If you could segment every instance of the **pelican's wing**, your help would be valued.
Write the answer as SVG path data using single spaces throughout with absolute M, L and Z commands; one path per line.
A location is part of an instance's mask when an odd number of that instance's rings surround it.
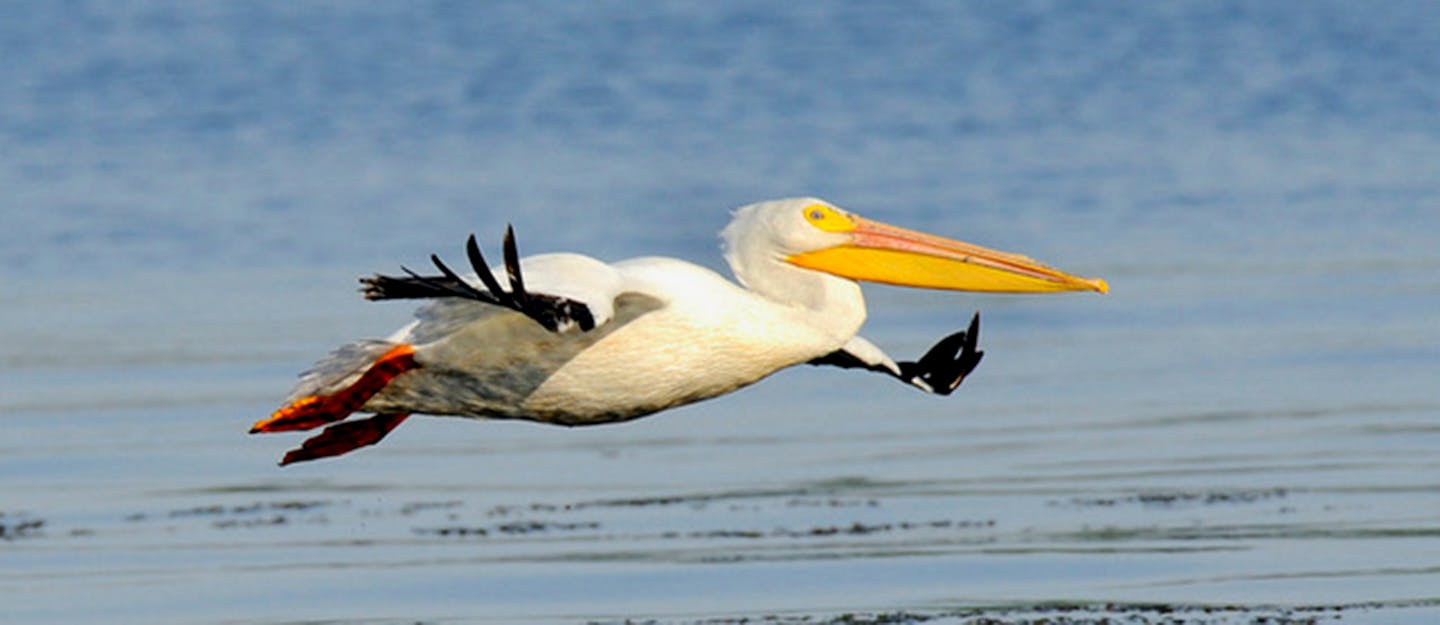
M 853 337 L 841 349 L 811 361 L 807 364 L 838 366 L 844 368 L 862 368 L 890 375 L 931 393 L 947 395 L 954 391 L 983 358 L 984 352 L 978 349 L 979 316 L 976 312 L 967 329 L 952 334 L 940 340 L 916 361 L 902 361 L 897 363 L 876 346 L 858 335 Z
M 626 280 L 614 267 L 579 254 L 542 254 L 511 262 L 517 276 L 524 272 L 520 288 L 528 295 L 528 305 L 516 309 L 510 290 L 498 289 L 506 299 L 475 287 L 485 281 L 481 276 L 507 270 L 476 265 L 484 274 L 461 276 L 374 276 L 363 279 L 369 299 L 424 298 L 430 300 L 415 312 L 416 319 L 383 340 L 363 340 L 341 346 L 304 373 L 289 399 L 328 394 L 351 384 L 381 355 L 403 342 L 421 347 L 454 335 L 469 326 L 499 321 L 498 330 L 488 337 L 486 347 L 496 353 L 527 354 L 527 364 L 537 371 L 550 371 L 618 327 L 661 306 L 659 301 L 626 291 Z M 503 316 L 520 323 L 500 321 Z M 537 323 L 520 318 L 521 314 Z
M 598 324 L 592 305 L 608 309 L 615 293 L 603 288 L 616 280 L 610 275 L 598 275 L 600 284 L 581 281 L 576 283 L 575 278 L 595 278 L 595 268 L 591 266 L 578 267 L 572 273 L 562 267 L 548 273 L 550 286 L 568 287 L 575 292 L 577 284 L 583 296 L 594 296 L 590 302 L 558 294 L 527 289 L 522 265 L 515 244 L 513 228 L 507 228 L 503 246 L 504 261 L 503 270 L 508 279 L 508 289 L 502 286 L 486 263 L 473 234 L 467 240 L 467 256 L 474 271 L 471 281 L 461 277 L 432 253 L 431 260 L 442 276 L 423 276 L 402 266 L 407 276 L 377 275 L 361 278 L 362 293 L 369 300 L 428 298 L 462 298 L 512 309 L 525 315 L 552 331 L 560 331 L 576 327 L 583 331 L 591 330 Z M 548 255 L 565 257 L 569 259 L 584 258 L 573 255 Z M 484 286 L 483 290 L 472 284 L 476 279 Z M 534 259 L 527 259 L 526 265 L 534 264 Z M 606 267 L 601 273 L 614 273 Z M 597 261 L 582 264 L 600 265 Z

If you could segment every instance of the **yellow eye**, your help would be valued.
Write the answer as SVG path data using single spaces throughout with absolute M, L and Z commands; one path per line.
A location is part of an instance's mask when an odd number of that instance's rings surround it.
M 854 228 L 854 223 L 849 217 L 833 208 L 825 205 L 815 204 L 805 208 L 804 217 L 815 227 L 828 232 L 848 232 Z

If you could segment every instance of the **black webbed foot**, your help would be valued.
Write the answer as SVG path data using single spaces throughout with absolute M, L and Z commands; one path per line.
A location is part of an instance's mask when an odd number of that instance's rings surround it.
M 948 395 L 956 389 L 968 374 L 972 372 L 983 358 L 984 352 L 978 349 L 979 317 L 978 311 L 973 317 L 967 329 L 950 335 L 940 340 L 917 361 L 902 361 L 897 363 L 900 368 L 902 380 L 923 382 L 934 394 Z
M 442 276 L 423 276 L 403 266 L 406 277 L 378 275 L 360 278 L 362 294 L 370 300 L 451 297 L 470 299 L 509 308 L 526 315 L 551 331 L 557 331 L 573 323 L 585 332 L 595 327 L 593 315 L 583 302 L 546 294 L 532 293 L 526 290 L 512 228 L 507 226 L 503 247 L 504 264 L 510 289 L 503 289 L 485 261 L 473 234 L 469 236 L 466 246 L 467 258 L 486 290 L 480 290 L 464 280 L 432 253 L 431 260 Z

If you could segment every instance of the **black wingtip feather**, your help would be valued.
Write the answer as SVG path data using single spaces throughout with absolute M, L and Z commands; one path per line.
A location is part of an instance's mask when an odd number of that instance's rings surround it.
M 513 300 L 508 292 L 503 290 L 484 258 L 474 234 L 468 236 L 466 244 L 467 256 L 473 268 L 487 289 L 499 302 L 509 305 Z
M 519 257 L 514 235 L 513 225 L 507 224 L 507 228 L 503 243 L 502 249 L 504 264 L 511 287 L 511 295 L 518 304 L 523 307 L 528 306 L 529 296 L 525 289 L 519 262 Z
M 441 260 L 435 253 L 430 256 L 432 262 L 449 282 L 442 282 L 419 276 L 408 270 L 405 270 L 418 280 L 424 281 L 437 288 L 448 290 L 457 296 L 475 299 L 483 299 L 484 294 L 476 289 L 463 279 L 446 265 Z

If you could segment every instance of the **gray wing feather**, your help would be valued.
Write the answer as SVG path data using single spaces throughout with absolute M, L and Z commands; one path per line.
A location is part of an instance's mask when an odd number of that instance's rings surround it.
M 338 391 L 354 383 L 373 362 L 397 344 L 389 341 L 371 339 L 359 341 L 341 346 L 301 374 L 296 386 L 286 401 L 287 403 L 306 396 L 328 394 Z
M 556 333 L 547 330 L 520 313 L 475 302 L 453 301 L 438 302 L 422 310 L 420 323 L 411 330 L 411 338 L 431 341 L 415 341 L 420 368 L 397 378 L 365 405 L 364 410 L 375 412 L 411 412 L 504 418 L 520 416 L 523 401 L 552 375 L 580 353 L 637 318 L 663 306 L 663 302 L 650 296 L 628 293 L 615 299 L 613 319 L 590 332 Z

